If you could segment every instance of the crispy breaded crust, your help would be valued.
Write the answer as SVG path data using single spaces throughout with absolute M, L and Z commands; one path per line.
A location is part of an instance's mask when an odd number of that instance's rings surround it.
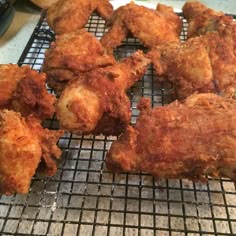
M 126 59 L 111 66 L 97 69 L 85 74 L 76 80 L 72 81 L 63 91 L 58 101 L 57 108 L 57 116 L 60 122 L 61 128 L 77 134 L 95 134 L 116 135 L 121 133 L 126 128 L 130 121 L 131 112 L 130 107 L 130 102 L 125 91 L 133 85 L 138 80 L 142 78 L 150 61 L 149 59 L 145 58 L 142 52 L 138 51 Z
M 150 48 L 151 48 L 161 43 L 168 42 L 175 42 L 180 40 L 179 37 L 182 27 L 182 23 L 178 15 L 174 13 L 173 9 L 169 7 L 159 3 L 156 10 L 147 8 L 147 7 L 137 5 L 133 2 L 130 3 L 115 10 L 110 19 L 108 23 L 110 27 L 109 31 L 101 38 L 101 42 L 104 47 L 109 51 L 111 51 L 115 48 L 120 45 L 122 41 L 128 35 L 128 31 L 132 33 L 134 37 L 138 38 L 143 44 Z
M 31 179 L 35 173 L 41 159 L 42 151 L 38 137 L 33 134 L 25 121 L 25 119 L 21 117 L 19 113 L 16 113 L 12 111 L 2 110 L 4 111 L 0 111 L 0 194 L 5 194 L 9 195 L 15 193 L 15 192 L 23 194 L 28 192 L 29 187 Z
M 99 67 L 103 67 L 114 64 L 115 62 L 113 55 L 108 55 L 105 51 L 98 39 L 95 36 L 83 29 L 70 33 L 66 33 L 62 35 L 56 36 L 56 41 L 52 43 L 50 49 L 47 50 L 45 54 L 45 58 L 43 66 L 43 70 L 47 75 L 47 82 L 50 87 L 54 89 L 57 94 L 61 93 L 69 81 L 73 80 L 81 74 L 90 71 Z
M 113 11 L 113 7 L 111 3 L 107 0 L 71 0 L 63 1 L 65 0 L 60 0 L 53 4 L 49 7 L 47 15 L 47 19 L 49 26 L 53 29 L 56 34 L 61 34 L 75 31 L 84 27 L 88 20 L 91 14 L 95 11 L 99 14 L 105 19 L 109 18 Z
M 115 172 L 123 171 L 132 172 L 143 171 L 149 173 L 158 178 L 187 178 L 193 180 L 205 180 L 204 175 L 210 175 L 216 177 L 227 177 L 235 181 L 236 177 L 236 118 L 235 114 L 236 110 L 236 101 L 232 99 L 226 99 L 216 95 L 215 94 L 204 94 L 192 95 L 183 102 L 174 102 L 164 107 L 160 107 L 150 108 L 150 101 L 146 99 L 141 100 L 139 104 L 139 108 L 141 112 L 134 127 L 129 127 L 126 132 L 119 137 L 112 145 L 107 155 L 106 162 L 108 169 Z
M 218 12 L 211 9 L 201 3 L 192 1 L 194 2 L 186 2 L 183 7 L 183 16 L 187 19 L 188 23 L 188 28 L 187 35 L 188 33 L 188 38 L 192 37 L 206 34 L 208 32 L 216 32 L 225 40 L 228 45 L 232 47 L 235 55 L 236 55 L 236 23 L 233 19 L 233 17 L 225 15 L 223 12 Z
M 16 112 L 7 110 L 0 110 L 0 194 L 10 195 L 16 193 L 26 194 L 29 189 L 30 182 L 38 167 L 40 164 L 40 171 L 49 176 L 54 175 L 57 169 L 57 166 L 55 160 L 59 158 L 61 154 L 61 151 L 56 144 L 63 132 L 62 130 L 58 130 L 54 131 L 43 128 L 40 123 L 40 120 L 32 116 L 27 117 L 26 119 Z
M 203 36 L 195 37 L 181 43 L 168 43 L 152 49 L 146 56 L 151 59 L 155 70 L 162 80 L 167 80 L 173 83 L 174 91 L 173 89 L 174 98 L 183 99 L 195 92 L 202 93 L 211 92 L 220 94 L 226 97 L 234 97 L 236 94 L 236 58 L 231 47 L 225 41 L 217 32 L 211 32 Z
M 60 158 L 62 153 L 61 149 L 58 148 L 57 143 L 59 139 L 64 133 L 64 131 L 59 129 L 57 130 L 50 130 L 46 128 L 43 128 L 38 120 L 33 116 L 27 116 L 26 121 L 33 134 L 38 137 L 42 151 L 42 159 L 40 165 L 39 171 L 45 175 L 48 176 L 52 176 L 56 173 L 57 169 L 57 164 L 56 160 Z
M 31 114 L 42 120 L 48 118 L 52 117 L 55 111 L 54 105 L 56 101 L 56 99 L 54 95 L 48 93 L 46 89 L 46 83 L 45 85 L 46 75 L 43 73 L 39 73 L 27 66 L 20 67 L 17 65 L 10 64 L 6 65 L 0 65 L 0 109 L 9 109 L 14 110 L 21 113 L 25 117 Z

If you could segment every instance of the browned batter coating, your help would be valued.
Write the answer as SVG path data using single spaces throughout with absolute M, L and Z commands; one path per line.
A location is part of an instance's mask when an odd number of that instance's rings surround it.
M 37 168 L 41 161 L 41 157 L 53 160 L 53 158 L 59 158 L 61 152 L 56 145 L 56 143 L 60 135 L 62 135 L 62 131 L 51 131 L 42 128 L 38 119 L 29 116 L 26 121 L 20 114 L 13 111 L 4 110 L 0 110 L 0 194 L 11 195 L 9 194 L 19 193 L 23 194 L 28 192 L 31 179 L 35 173 Z M 47 170 L 46 168 L 46 174 L 50 175 L 56 173 Z
M 45 81 L 47 76 L 43 73 L 39 73 L 36 71 L 29 68 L 31 67 L 25 66 L 20 67 L 17 65 L 8 64 L 4 65 L 0 65 L 0 109 L 9 109 L 14 110 L 21 113 L 25 117 L 32 113 L 35 116 L 40 119 L 50 118 L 54 114 L 55 110 L 54 103 L 55 105 L 56 99 L 54 95 L 47 93 Z
M 109 24 L 111 27 L 109 31 L 101 38 L 102 45 L 110 51 L 120 45 L 127 35 L 129 31 L 145 45 L 150 48 L 151 48 L 161 43 L 167 42 L 180 41 L 179 36 L 181 31 L 182 23 L 178 15 L 174 13 L 172 8 L 159 3 L 156 10 L 147 8 L 147 7 L 137 5 L 133 2 L 130 3 L 115 10 L 109 22 Z
M 236 56 L 236 23 L 231 16 L 227 16 L 222 12 L 217 12 L 201 3 L 196 1 L 197 2 L 191 1 L 193 2 L 186 2 L 183 7 L 183 16 L 187 19 L 188 23 L 188 38 L 192 37 L 202 35 L 208 32 L 218 32 L 221 37 L 232 47 Z
M 145 58 L 141 51 L 137 51 L 137 52 L 124 60 L 113 65 L 97 69 L 83 75 L 76 80 L 72 81 L 63 91 L 58 101 L 57 108 L 57 116 L 59 120 L 61 128 L 77 134 L 94 134 L 115 135 L 120 134 L 129 125 L 131 114 L 130 102 L 125 91 L 133 85 L 137 80 L 141 79 L 145 72 L 150 60 Z
M 95 11 L 106 20 L 110 17 L 113 11 L 113 7 L 109 0 L 65 0 L 60 0 L 53 4 L 49 7 L 47 15 L 47 19 L 49 26 L 53 29 L 56 34 L 61 34 L 75 31 L 84 27 L 88 21 L 89 18 Z
M 64 133 L 64 131 L 59 129 L 60 130 L 50 130 L 46 128 L 43 128 L 38 120 L 33 116 L 27 116 L 26 121 L 31 130 L 31 132 L 35 134 L 38 138 L 40 142 L 40 146 L 42 150 L 42 153 L 40 166 L 39 171 L 45 175 L 48 176 L 52 176 L 56 174 L 57 168 L 57 160 L 61 157 L 62 151 L 58 148 L 57 143 L 59 139 Z
M 82 29 L 75 32 L 67 33 L 62 35 L 56 36 L 56 41 L 52 43 L 50 49 L 47 50 L 45 54 L 45 58 L 43 66 L 43 70 L 47 75 L 47 82 L 49 86 L 58 94 L 64 89 L 68 82 L 76 78 L 82 73 L 87 72 L 96 68 L 114 64 L 115 60 L 113 56 L 105 53 L 104 49 L 98 39 L 93 35 Z
M 192 38 L 182 43 L 174 43 L 161 45 L 151 50 L 147 55 L 152 61 L 154 65 L 154 68 L 160 80 L 167 80 L 173 83 L 174 91 L 174 98 L 183 99 L 195 92 L 202 93 L 211 92 L 220 94 L 227 97 L 234 97 L 236 93 L 236 58 L 230 46 L 214 31 L 203 36 Z
M 206 175 L 217 177 L 227 177 L 236 182 L 236 101 L 232 99 L 226 99 L 216 95 L 207 93 L 189 96 L 184 102 L 174 102 L 167 106 L 161 107 L 150 108 L 150 101 L 146 99 L 141 100 L 139 104 L 139 108 L 141 112 L 134 127 L 129 127 L 112 145 L 107 155 L 106 164 L 109 170 L 116 172 L 124 171 L 129 172 L 136 172 L 141 171 L 146 172 L 158 178 L 187 178 L 193 180 L 204 180 Z
M 0 111 L 0 194 L 5 194 L 9 195 L 16 192 L 21 193 L 27 193 L 28 191 L 30 182 L 39 164 L 41 158 L 42 152 L 38 138 L 33 134 L 25 121 L 25 119 L 21 118 L 19 114 L 12 111 L 3 110 L 5 111 Z

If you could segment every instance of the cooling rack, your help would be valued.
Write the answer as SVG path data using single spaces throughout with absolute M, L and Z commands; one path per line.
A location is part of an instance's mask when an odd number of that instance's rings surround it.
M 128 173 L 113 174 L 106 169 L 104 162 L 106 153 L 115 137 L 97 136 L 80 136 L 68 133 L 59 140 L 59 145 L 63 152 L 56 176 L 49 178 L 36 175 L 32 181 L 29 193 L 25 195 L 15 195 L 10 197 L 0 196 L 0 235 L 64 235 L 68 236 L 79 235 L 126 235 L 130 236 L 155 235 L 167 236 L 182 235 L 236 235 L 236 192 L 234 182 L 227 179 L 217 179 L 209 178 L 207 183 L 195 183 L 185 180 L 157 180 L 145 173 L 127 174 Z M 143 79 L 135 84 L 128 92 L 132 106 L 132 123 L 134 123 L 138 113 L 136 106 L 141 96 L 150 97 L 153 106 L 160 106 L 169 103 L 171 99 L 169 92 L 171 85 L 167 84 L 159 84 L 156 80 L 152 67 L 149 67 Z M 44 12 L 19 60 L 19 65 L 30 65 L 33 69 L 40 70 L 44 59 L 44 53 L 54 39 L 54 35 L 50 30 L 46 22 Z M 123 58 L 138 49 L 146 50 L 135 38 L 129 38 L 114 52 L 117 58 Z M 96 15 L 92 15 L 86 27 L 88 31 L 100 38 L 106 30 L 104 21 Z M 45 126 L 52 129 L 58 129 L 58 123 L 55 118 L 45 122 Z M 184 28 L 181 37 L 183 41 L 186 37 L 186 23 L 183 19 Z

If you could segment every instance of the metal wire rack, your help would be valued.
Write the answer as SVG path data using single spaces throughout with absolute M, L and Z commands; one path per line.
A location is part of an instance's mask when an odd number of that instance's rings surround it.
M 172 236 L 177 235 L 236 235 L 236 192 L 234 183 L 227 179 L 216 179 L 208 178 L 208 183 L 195 183 L 185 180 L 156 180 L 151 176 L 144 173 L 129 174 L 125 173 L 117 175 L 108 171 L 104 164 L 106 152 L 116 137 L 96 136 L 80 136 L 68 133 L 60 139 L 59 145 L 63 152 L 57 173 L 52 179 L 36 175 L 32 181 L 30 190 L 27 195 L 15 195 L 10 197 L 0 196 L 0 235 L 64 235 L 68 236 L 79 235 L 148 235 Z M 169 93 L 170 85 L 160 84 L 155 80 L 155 74 L 150 66 L 142 80 L 129 90 L 129 94 L 132 105 L 132 124 L 138 115 L 136 105 L 141 96 L 149 96 L 153 106 L 164 105 L 170 101 Z M 19 60 L 20 65 L 30 65 L 33 69 L 40 70 L 44 59 L 44 54 L 54 37 L 45 20 L 45 14 L 43 14 Z M 145 49 L 135 38 L 128 38 L 115 52 L 118 59 L 124 57 L 138 49 Z M 87 30 L 93 33 L 99 38 L 106 31 L 104 22 L 98 15 L 93 15 L 86 26 Z M 58 126 L 56 119 L 46 121 L 44 126 L 54 129 Z M 184 28 L 180 38 L 185 41 L 186 35 L 186 23 L 183 19 Z

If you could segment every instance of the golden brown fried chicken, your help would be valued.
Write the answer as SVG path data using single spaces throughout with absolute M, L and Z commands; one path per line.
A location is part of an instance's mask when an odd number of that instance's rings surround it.
M 236 58 L 232 51 L 230 46 L 216 33 L 208 33 L 201 37 L 192 38 L 182 43 L 174 43 L 162 45 L 151 50 L 147 55 L 154 64 L 154 68 L 158 76 L 161 76 L 160 80 L 167 80 L 173 83 L 174 91 L 174 97 L 181 99 L 185 98 L 195 92 L 201 93 L 210 92 L 217 93 L 229 97 L 235 96 L 236 88 Z
M 215 177 L 228 177 L 236 182 L 236 118 L 235 114 L 236 110 L 236 101 L 232 99 L 225 99 L 215 94 L 204 94 L 192 95 L 183 102 L 174 102 L 167 106 L 151 109 L 147 98 L 139 102 L 139 108 L 141 112 L 134 127 L 129 127 L 112 145 L 106 157 L 106 164 L 109 170 L 116 172 L 124 171 L 131 172 L 144 171 L 158 178 L 187 178 L 193 180 L 204 180 L 204 175 L 209 175 Z
M 161 43 L 168 42 L 179 41 L 179 37 L 181 30 L 182 23 L 178 15 L 174 13 L 172 8 L 159 3 L 156 10 L 147 8 L 147 7 L 137 5 L 133 2 L 130 3 L 115 10 L 109 22 L 109 24 L 111 27 L 109 31 L 101 38 L 101 42 L 104 47 L 109 51 L 120 45 L 122 40 L 127 36 L 128 32 L 132 33 L 134 37 L 138 38 L 143 44 L 150 48 L 155 46 Z
M 38 138 L 33 134 L 25 121 L 19 114 L 12 111 L 2 110 L 4 111 L 0 111 L 0 194 L 5 194 L 9 195 L 16 192 L 21 193 L 27 193 L 28 191 L 30 182 L 39 164 L 41 158 L 42 152 Z
M 53 115 L 55 111 L 54 104 L 56 100 L 55 96 L 47 92 L 45 82 L 47 76 L 43 73 L 39 73 L 36 71 L 29 68 L 31 67 L 25 66 L 20 67 L 12 64 L 7 64 L 5 65 L 0 65 L 0 109 L 9 109 L 17 111 L 21 113 L 25 117 L 31 114 L 41 119 L 49 118 Z
M 137 51 L 137 52 L 124 60 L 111 66 L 97 69 L 83 75 L 76 80 L 72 81 L 63 91 L 58 101 L 57 108 L 57 116 L 59 120 L 61 128 L 77 134 L 93 134 L 116 135 L 121 133 L 126 128 L 130 121 L 131 113 L 130 102 L 125 92 L 129 88 L 138 80 L 142 78 L 151 60 L 146 59 L 141 51 Z
M 231 16 L 227 16 L 222 12 L 217 12 L 211 9 L 199 2 L 186 2 L 183 7 L 183 16 L 187 19 L 188 23 L 188 37 L 199 36 L 213 31 L 218 32 L 221 37 L 230 45 L 231 45 L 236 56 L 236 23 Z
M 77 77 L 82 73 L 92 70 L 99 67 L 103 67 L 114 64 L 115 60 L 113 56 L 105 53 L 104 49 L 98 39 L 94 36 L 86 31 L 82 29 L 75 32 L 67 33 L 62 35 L 56 36 L 56 41 L 52 43 L 50 49 L 47 50 L 45 54 L 45 59 L 43 67 L 43 71 L 47 74 L 47 82 L 50 87 L 58 94 L 63 90 L 69 81 Z
M 63 1 L 65 0 L 60 0 L 53 4 L 49 7 L 47 15 L 47 19 L 49 26 L 53 29 L 56 34 L 61 34 L 75 31 L 84 27 L 86 24 L 89 18 L 95 10 L 100 15 L 105 19 L 109 19 L 113 11 L 113 7 L 109 0 L 71 0 Z
M 62 131 L 51 131 L 41 128 L 40 121 L 30 116 L 26 121 L 20 114 L 13 111 L 5 110 L 1 110 L 0 113 L 0 194 L 5 194 L 9 195 L 15 193 L 19 193 L 23 194 L 28 192 L 31 179 L 35 173 L 38 166 L 41 160 L 41 156 L 43 155 L 43 159 L 47 158 L 53 160 L 54 157 L 58 158 L 61 153 L 56 144 L 57 140 L 62 133 Z M 51 174 L 51 172 L 46 171 L 46 173 Z
M 203 14 L 203 12 L 207 10 L 207 7 L 203 4 L 201 2 L 195 1 L 188 1 L 183 5 L 182 9 L 184 17 L 185 18 L 188 20 L 195 17 Z
M 129 31 L 125 24 L 126 11 L 127 5 L 126 6 L 122 6 L 115 10 L 106 25 L 110 27 L 108 32 L 104 34 L 100 40 L 101 43 L 104 47 L 110 53 L 112 53 L 114 49 L 122 43 L 122 39 L 123 41 L 127 36 L 129 32 Z
M 56 173 L 57 169 L 57 164 L 56 160 L 60 158 L 62 151 L 58 148 L 57 143 L 60 137 L 64 134 L 64 130 L 50 130 L 46 128 L 43 128 L 38 120 L 33 116 L 27 116 L 26 121 L 32 133 L 34 133 L 38 138 L 40 142 L 40 146 L 42 150 L 42 159 L 40 165 L 40 172 L 47 176 L 52 176 Z

